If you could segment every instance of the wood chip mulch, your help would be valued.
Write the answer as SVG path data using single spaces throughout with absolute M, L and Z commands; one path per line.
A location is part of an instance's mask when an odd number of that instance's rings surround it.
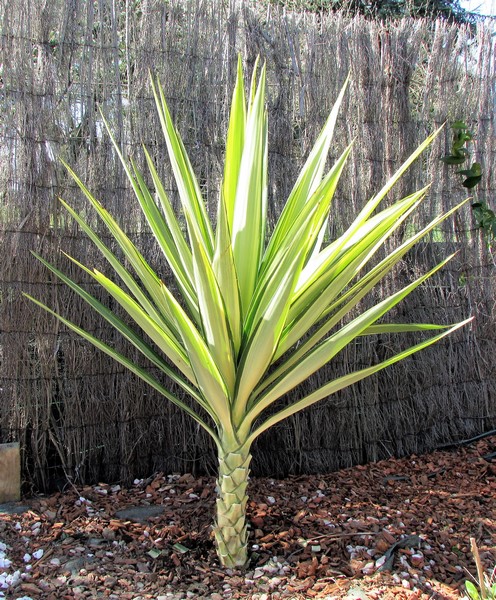
M 0 559 L 0 598 L 48 599 L 105 598 L 116 600 L 207 598 L 214 600 L 249 598 L 255 600 L 300 599 L 460 599 L 464 592 L 464 580 L 476 572 L 469 539 L 475 537 L 484 566 L 489 572 L 496 563 L 496 435 L 492 435 L 466 446 L 402 459 L 391 459 L 322 476 L 291 477 L 284 480 L 265 478 L 251 479 L 249 508 L 251 563 L 245 572 L 222 571 L 217 561 L 211 531 L 216 486 L 213 478 L 159 474 L 128 487 L 106 484 L 67 489 L 64 493 L 24 500 L 28 508 L 21 514 L 0 513 L 0 542 L 4 558 Z M 145 517 L 140 511 L 148 508 L 153 515 Z M 119 512 L 134 507 L 138 513 Z

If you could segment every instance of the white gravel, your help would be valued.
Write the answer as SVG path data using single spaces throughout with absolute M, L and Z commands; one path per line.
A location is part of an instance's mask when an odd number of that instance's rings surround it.
M 26 565 L 26 571 L 23 573 L 19 570 L 12 571 L 10 568 L 12 563 L 8 557 L 7 552 L 8 548 L 6 544 L 0 541 L 0 599 L 7 598 L 6 594 L 20 582 L 20 580 L 26 579 L 30 577 L 29 571 L 30 567 L 29 563 L 31 559 L 30 555 L 26 554 L 24 558 Z M 32 597 L 24 596 L 16 600 L 32 600 Z

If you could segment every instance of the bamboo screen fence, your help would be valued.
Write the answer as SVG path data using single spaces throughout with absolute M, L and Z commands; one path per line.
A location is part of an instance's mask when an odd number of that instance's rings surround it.
M 349 71 L 352 80 L 339 121 L 333 158 L 355 137 L 357 142 L 338 192 L 330 225 L 331 236 L 341 231 L 370 195 L 429 132 L 442 123 L 463 119 L 476 135 L 473 150 L 484 171 L 477 197 L 491 204 L 495 198 L 495 42 L 490 25 L 479 25 L 476 31 L 436 22 L 408 21 L 377 23 L 338 14 L 295 14 L 249 2 L 217 0 L 0 0 L 1 37 L 0 60 L 0 244 L 0 442 L 21 441 L 24 481 L 42 490 L 68 478 L 75 482 L 127 480 L 155 472 L 208 472 L 214 465 L 213 447 L 194 423 L 120 367 L 23 299 L 23 290 L 41 299 L 132 357 L 131 350 L 30 256 L 31 249 L 66 269 L 98 295 L 98 291 L 68 264 L 61 250 L 105 271 L 101 258 L 57 204 L 58 195 L 71 200 L 84 211 L 84 203 L 58 159 L 68 161 L 166 278 L 168 272 L 136 207 L 107 136 L 102 133 L 101 109 L 126 152 L 143 164 L 142 142 L 153 152 L 171 194 L 175 194 L 155 116 L 149 81 L 149 70 L 159 75 L 208 202 L 215 203 L 222 167 L 224 135 L 238 52 L 249 73 L 258 54 L 267 62 L 270 160 L 269 190 L 271 219 L 278 214 L 297 172 Z M 399 307 L 393 318 L 451 323 L 473 314 L 477 318 L 470 328 L 295 417 L 264 435 L 254 452 L 254 473 L 274 476 L 327 471 L 389 456 L 420 452 L 491 429 L 496 423 L 495 261 L 468 208 L 438 230 L 407 257 L 371 301 L 457 250 L 457 256 L 436 278 Z M 464 198 L 460 177 L 438 160 L 450 149 L 451 135 L 448 127 L 428 154 L 414 166 L 390 200 L 432 181 L 431 193 L 412 228 Z M 396 348 L 398 340 L 384 336 L 352 345 L 307 385 L 346 371 L 353 365 L 367 365 Z

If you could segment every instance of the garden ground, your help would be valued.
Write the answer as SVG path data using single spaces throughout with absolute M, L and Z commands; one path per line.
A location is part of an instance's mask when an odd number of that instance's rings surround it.
M 23 506 L 4 507 L 0 515 L 0 598 L 44 598 L 48 599 L 105 598 L 116 600 L 207 598 L 214 600 L 245 598 L 256 600 L 299 599 L 424 599 L 453 600 L 463 595 L 463 582 L 477 571 L 470 550 L 470 537 L 476 538 L 484 566 L 489 571 L 496 563 L 496 437 L 494 433 L 477 442 L 419 457 L 386 460 L 321 476 L 292 477 L 282 480 L 259 478 L 251 479 L 249 508 L 251 564 L 245 572 L 223 571 L 217 561 L 211 532 L 215 495 L 214 478 L 158 474 L 127 488 L 106 484 L 67 489 L 62 493 L 24 500 Z

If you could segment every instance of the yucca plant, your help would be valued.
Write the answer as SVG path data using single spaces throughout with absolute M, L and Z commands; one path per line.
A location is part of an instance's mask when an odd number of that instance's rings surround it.
M 113 141 L 139 204 L 170 267 L 178 291 L 175 296 L 111 216 L 67 165 L 68 170 L 115 240 L 126 259 L 125 267 L 80 214 L 62 199 L 63 206 L 95 244 L 120 278 L 119 284 L 98 271 L 71 259 L 106 290 L 137 326 L 137 330 L 42 257 L 36 257 L 94 309 L 185 393 L 176 395 L 149 372 L 37 300 L 30 298 L 62 321 L 67 326 L 140 377 L 199 423 L 216 443 L 219 465 L 217 511 L 214 530 L 220 561 L 226 567 L 243 567 L 247 562 L 247 487 L 252 443 L 262 433 L 280 421 L 430 345 L 462 325 L 394 324 L 379 322 L 383 316 L 443 266 L 445 262 L 356 316 L 361 300 L 382 280 L 417 242 L 457 208 L 438 217 L 368 269 L 369 260 L 423 200 L 426 188 L 379 210 L 380 203 L 409 166 L 431 142 L 436 134 L 429 137 L 365 206 L 347 230 L 334 241 L 324 241 L 332 198 L 351 148 L 347 147 L 332 168 L 325 173 L 325 164 L 346 83 L 319 136 L 270 235 L 267 224 L 267 118 L 265 106 L 265 67 L 255 67 L 247 100 L 240 60 L 227 133 L 224 176 L 217 206 L 214 229 L 182 141 L 174 128 L 161 85 L 152 79 L 152 88 L 178 191 L 186 228 L 184 232 L 147 150 L 145 155 L 154 190 L 150 190 L 135 163 L 126 159 Z M 275 403 L 325 365 L 358 336 L 438 330 L 437 334 L 375 365 L 351 371 L 288 403 Z

